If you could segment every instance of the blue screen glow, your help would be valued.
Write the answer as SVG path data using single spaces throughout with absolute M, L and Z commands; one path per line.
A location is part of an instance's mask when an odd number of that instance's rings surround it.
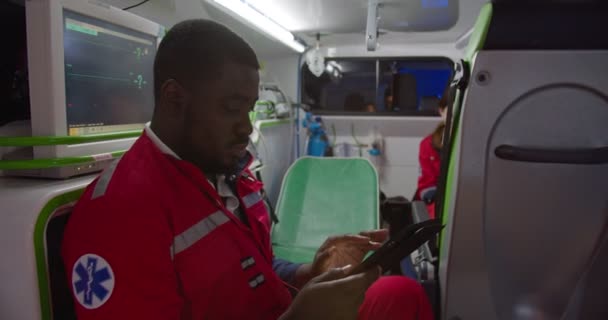
M 421 0 L 422 7 L 425 8 L 441 8 L 448 7 L 449 3 L 449 0 Z

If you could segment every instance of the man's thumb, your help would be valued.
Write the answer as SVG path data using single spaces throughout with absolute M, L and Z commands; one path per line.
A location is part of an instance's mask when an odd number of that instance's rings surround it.
M 324 282 L 336 280 L 343 278 L 347 276 L 350 269 L 351 269 L 351 265 L 347 265 L 347 266 L 340 268 L 334 268 L 320 275 L 314 279 L 313 278 L 313 282 L 319 283 L 320 282 Z

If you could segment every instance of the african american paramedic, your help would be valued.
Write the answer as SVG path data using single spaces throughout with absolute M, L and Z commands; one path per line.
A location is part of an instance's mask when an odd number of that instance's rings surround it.
M 76 206 L 66 228 L 62 253 L 74 299 L 78 319 L 144 319 L 148 320 L 219 319 L 430 319 L 430 308 L 419 285 L 403 277 L 379 277 L 379 270 L 349 276 L 347 264 L 357 264 L 369 250 L 377 248 L 387 232 L 373 231 L 354 235 L 329 238 L 322 246 L 311 264 L 296 264 L 274 258 L 270 244 L 268 215 L 260 195 L 261 185 L 247 169 L 252 157 L 246 150 L 252 128 L 248 115 L 258 97 L 259 67 L 256 55 L 246 42 L 224 26 L 207 20 L 188 20 L 174 26 L 165 36 L 158 49 L 154 65 L 155 105 L 153 119 L 129 151 L 109 167 L 88 187 Z M 288 287 L 302 288 L 293 298 Z

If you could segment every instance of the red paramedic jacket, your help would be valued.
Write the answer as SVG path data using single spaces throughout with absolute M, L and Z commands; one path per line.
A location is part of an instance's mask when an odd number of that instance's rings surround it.
M 425 193 L 436 191 L 441 165 L 439 151 L 434 146 L 432 141 L 433 137 L 429 135 L 421 141 L 419 149 L 419 160 L 421 173 L 418 179 L 418 183 L 415 200 L 419 200 L 423 198 Z M 426 207 L 429 209 L 429 215 L 433 218 L 435 217 L 434 208 L 434 204 Z
M 227 210 L 218 194 L 198 168 L 187 162 L 162 153 L 144 133 L 124 156 L 107 169 L 88 187 L 75 207 L 65 231 L 62 253 L 75 303 L 77 315 L 79 320 L 124 319 L 168 320 L 203 319 L 277 319 L 291 304 L 291 295 L 273 270 L 268 216 L 260 194 L 262 184 L 245 172 L 237 177 L 237 192 L 250 226 L 244 225 L 240 219 Z

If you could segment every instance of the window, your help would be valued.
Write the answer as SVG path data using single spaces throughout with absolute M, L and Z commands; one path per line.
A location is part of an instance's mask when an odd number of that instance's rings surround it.
M 325 61 L 325 71 L 318 77 L 311 72 L 305 63 L 302 67 L 301 73 L 302 79 L 302 103 L 309 105 L 314 113 L 321 114 L 368 115 L 372 113 L 379 115 L 392 115 L 427 116 L 436 114 L 437 105 L 450 81 L 453 73 L 453 64 L 451 60 L 442 58 L 408 59 L 329 59 Z

